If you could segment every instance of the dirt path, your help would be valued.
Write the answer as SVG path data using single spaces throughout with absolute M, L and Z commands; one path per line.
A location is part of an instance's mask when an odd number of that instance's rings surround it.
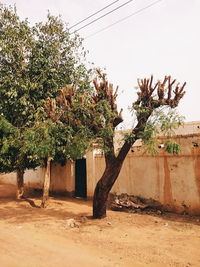
M 102 220 L 93 220 L 85 216 L 91 215 L 91 202 L 86 202 L 78 200 L 62 199 L 55 199 L 51 198 L 49 205 L 46 209 L 32 208 L 28 202 L 18 202 L 8 199 L 0 199 L 0 267 L 44 267 L 58 266 L 61 267 L 88 267 L 92 266 L 97 267 L 106 267 L 173 266 L 183 267 L 200 266 L 200 217 L 190 218 L 168 214 L 158 216 L 145 214 L 137 214 L 108 211 L 108 217 Z M 69 219 L 74 219 L 78 227 L 69 227 Z M 35 205 L 39 205 L 40 201 L 34 198 Z

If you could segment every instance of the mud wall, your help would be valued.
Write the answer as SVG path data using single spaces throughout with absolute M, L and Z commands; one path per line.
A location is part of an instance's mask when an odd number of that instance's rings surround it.
M 75 187 L 75 178 L 74 167 L 74 163 L 70 161 L 69 161 L 65 164 L 67 165 L 61 165 L 56 163 L 52 163 L 51 166 L 51 176 L 50 191 L 57 194 L 64 195 L 72 196 L 74 195 Z
M 0 197 L 14 197 L 16 194 L 16 173 L 12 172 L 14 173 L 2 174 L 0 174 Z M 43 170 L 42 168 L 38 168 L 35 170 L 27 170 L 24 175 L 24 178 L 25 188 L 42 188 L 43 180 Z
M 75 186 L 74 181 L 75 183 L 74 172 L 74 163 L 73 163 L 69 161 L 66 165 L 62 166 L 59 164 L 51 163 L 51 176 L 50 189 L 53 193 L 69 195 L 73 195 Z M 33 189 L 42 189 L 43 187 L 44 169 L 42 168 L 38 168 L 35 170 L 27 170 L 24 175 L 24 179 L 25 191 L 29 191 Z M 12 173 L 4 174 L 0 174 L 0 197 L 14 197 L 16 194 L 16 173 Z
M 200 134 L 194 134 L 192 135 L 179 136 L 175 137 L 176 141 L 181 144 L 181 153 L 175 156 L 164 152 L 164 148 L 160 148 L 158 154 L 155 156 L 147 155 L 143 154 L 143 148 L 140 146 L 133 146 L 125 161 L 118 179 L 113 187 L 112 192 L 117 194 L 126 193 L 146 198 L 152 198 L 161 202 L 167 210 L 170 210 L 178 212 L 184 212 L 192 214 L 200 214 Z M 103 156 L 99 152 L 94 150 L 87 158 L 87 169 L 89 170 L 87 173 L 87 193 L 89 197 L 93 195 L 95 185 L 103 173 L 105 165 Z M 159 143 L 163 143 L 161 139 Z

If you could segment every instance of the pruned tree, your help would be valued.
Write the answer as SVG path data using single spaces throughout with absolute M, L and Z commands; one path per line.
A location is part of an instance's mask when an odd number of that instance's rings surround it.
M 85 152 L 90 145 L 91 140 L 91 133 L 88 128 L 86 123 L 83 123 L 85 115 L 84 108 L 86 109 L 85 94 L 77 89 L 73 86 L 67 86 L 59 90 L 57 98 L 47 98 L 45 105 L 45 109 L 47 118 L 48 126 L 44 126 L 47 132 L 45 139 L 48 144 L 46 147 L 46 157 L 42 156 L 39 156 L 47 159 L 44 163 L 45 169 L 44 184 L 43 197 L 41 206 L 45 208 L 48 198 L 50 182 L 50 161 L 58 162 L 62 164 L 65 164 L 67 160 L 75 160 L 84 156 Z M 38 141 L 36 135 L 33 143 L 37 145 L 37 149 L 40 149 L 41 141 L 40 134 Z M 44 148 L 40 152 L 36 150 L 36 156 L 38 156 L 41 152 L 44 153 Z M 35 136 L 35 130 L 34 133 Z
M 173 109 L 178 106 L 179 102 L 185 94 L 184 88 L 186 84 L 181 85 L 174 80 L 172 80 L 170 76 L 165 76 L 163 81 L 153 82 L 153 76 L 149 79 L 138 79 L 138 88 L 137 99 L 133 104 L 133 109 L 135 113 L 137 121 L 131 132 L 127 135 L 121 148 L 116 153 L 114 145 L 114 132 L 117 126 L 123 121 L 122 116 L 122 110 L 118 112 L 116 100 L 118 87 L 114 92 L 113 85 L 108 83 L 105 74 L 103 74 L 98 69 L 98 78 L 93 80 L 95 91 L 91 98 L 91 104 L 92 114 L 94 114 L 93 121 L 93 131 L 96 135 L 97 139 L 102 146 L 105 157 L 105 169 L 95 188 L 93 200 L 93 218 L 102 218 L 106 216 L 106 206 L 109 192 L 117 179 L 125 159 L 131 147 L 137 139 L 143 138 L 147 141 L 151 138 L 154 132 L 152 127 L 148 127 L 152 117 L 154 116 L 154 126 L 159 119 L 154 112 L 164 106 L 167 106 Z M 147 131 L 149 131 L 147 136 Z

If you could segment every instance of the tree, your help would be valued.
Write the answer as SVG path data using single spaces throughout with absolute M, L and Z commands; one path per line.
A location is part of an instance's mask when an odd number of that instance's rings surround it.
M 48 14 L 46 23 L 38 23 L 34 27 L 30 27 L 28 20 L 21 20 L 17 15 L 16 8 L 6 7 L 0 4 L 0 117 L 1 144 L 0 149 L 0 172 L 6 172 L 17 171 L 18 192 L 17 198 L 23 197 L 23 176 L 25 169 L 34 168 L 40 165 L 42 161 L 45 166 L 49 162 L 49 158 L 53 158 L 59 141 L 55 142 L 55 137 L 51 140 L 48 138 L 58 133 L 54 129 L 59 127 L 49 122 L 44 106 L 48 97 L 53 98 L 59 95 L 59 90 L 67 85 L 72 85 L 79 88 L 82 92 L 89 88 L 89 72 L 82 62 L 85 58 L 85 51 L 82 46 L 82 41 L 76 34 L 73 38 L 69 33 L 67 27 L 59 18 Z M 37 140 L 37 146 L 32 142 Z M 57 161 L 60 155 L 56 153 Z
M 44 182 L 43 197 L 41 205 L 42 207 L 46 206 L 48 198 L 50 181 L 50 164 L 51 160 L 65 165 L 66 160 L 75 160 L 84 156 L 85 152 L 88 147 L 91 140 L 91 135 L 89 130 L 81 122 L 84 116 L 83 109 L 84 106 L 82 100 L 82 91 L 76 90 L 75 87 L 69 86 L 59 90 L 59 95 L 55 98 L 48 98 L 45 103 L 46 119 L 44 122 L 37 122 L 34 128 L 28 129 L 24 135 L 25 137 L 24 148 L 23 146 L 24 152 L 31 155 L 31 159 L 35 161 L 43 159 L 43 166 L 45 167 Z
M 158 110 L 165 106 L 174 109 L 185 94 L 184 89 L 186 82 L 181 86 L 176 84 L 176 80 L 172 80 L 170 76 L 165 77 L 162 82 L 153 83 L 153 76 L 149 79 L 138 79 L 138 87 L 137 99 L 133 104 L 133 109 L 137 119 L 137 123 L 130 133 L 125 135 L 124 142 L 122 146 L 118 152 L 115 152 L 114 143 L 114 132 L 117 126 L 123 121 L 122 116 L 122 110 L 118 112 L 116 101 L 118 87 L 114 93 L 113 85 L 108 83 L 105 75 L 98 71 L 99 80 L 94 78 L 94 83 L 95 91 L 91 98 L 91 107 L 93 118 L 92 129 L 96 136 L 98 141 L 104 152 L 106 166 L 102 176 L 96 186 L 93 199 L 93 218 L 102 218 L 106 216 L 106 206 L 108 195 L 119 174 L 125 159 L 131 147 L 136 140 L 141 138 L 146 143 L 150 143 L 155 132 L 157 123 L 161 121 L 161 128 L 167 132 L 174 127 L 180 122 L 179 117 L 175 116 L 167 117 L 164 112 L 160 117 Z M 169 149 L 169 147 L 178 146 L 172 142 L 171 143 L 168 142 L 168 151 L 176 153 L 179 149 Z
M 18 143 L 21 135 L 20 133 L 23 126 L 27 121 L 27 117 L 32 113 L 32 106 L 28 104 L 28 100 L 24 91 L 26 91 L 29 80 L 27 75 L 26 62 L 28 55 L 30 52 L 32 40 L 32 35 L 27 21 L 20 21 L 16 14 L 16 10 L 7 9 L 0 5 L 0 105 L 1 119 L 3 116 L 2 126 L 5 126 L 5 120 L 7 120 L 7 124 L 12 130 L 12 135 L 10 135 L 6 143 L 7 151 L 5 148 L 5 137 L 4 140 L 4 146 L 3 155 L 1 155 L 1 171 L 10 171 L 15 169 L 17 173 L 18 197 L 23 196 L 23 183 L 22 179 L 24 170 L 22 166 L 25 161 L 26 163 L 25 157 L 23 160 L 15 157 L 19 150 Z M 10 140 L 10 148 L 8 142 Z M 20 112 L 21 116 L 18 116 Z M 26 111 L 28 111 L 28 115 Z

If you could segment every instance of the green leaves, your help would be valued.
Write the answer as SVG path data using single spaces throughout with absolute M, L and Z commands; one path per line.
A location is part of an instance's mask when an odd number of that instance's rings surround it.
M 126 141 L 132 143 L 133 144 L 135 142 L 136 138 L 135 134 L 131 132 L 132 133 L 125 133 L 124 135 L 124 139 L 125 143 Z
M 165 151 L 172 154 L 177 154 L 175 155 L 179 154 L 179 153 L 181 149 L 179 144 L 172 140 L 168 140 L 165 144 Z
M 85 113 L 81 111 L 81 106 L 77 97 L 77 103 L 74 112 L 66 114 L 68 120 L 54 122 L 49 120 L 45 108 L 45 102 L 48 97 L 55 99 L 61 89 L 69 84 L 79 89 L 82 93 L 90 88 L 89 83 L 89 72 L 84 65 L 85 57 L 85 51 L 82 45 L 81 40 L 78 36 L 70 37 L 67 27 L 59 17 L 55 17 L 48 14 L 46 23 L 41 22 L 32 27 L 27 20 L 21 20 L 16 13 L 16 8 L 7 7 L 0 4 L 0 113 L 2 118 L 0 121 L 0 171 L 12 171 L 18 169 L 34 168 L 42 163 L 40 161 L 47 157 L 51 157 L 57 161 L 78 157 L 84 154 L 89 136 L 81 125 L 71 125 L 70 117 L 74 118 L 78 117 L 78 121 L 82 120 Z
M 149 120 L 146 124 L 144 129 L 145 130 L 140 133 L 140 137 L 142 140 L 145 146 L 145 151 L 154 155 L 157 154 L 158 142 L 158 137 L 162 135 L 165 139 L 165 151 L 172 154 L 178 154 L 180 151 L 180 145 L 175 142 L 171 139 L 172 137 L 175 133 L 175 129 L 177 129 L 181 124 L 182 126 L 183 120 L 184 118 L 178 114 L 176 110 L 168 109 L 162 110 L 164 109 L 160 110 L 155 110 L 152 117 Z
M 184 117 L 179 115 L 176 109 L 172 109 L 168 108 L 170 109 L 159 110 L 155 110 L 153 116 L 153 120 L 155 121 L 156 119 L 156 123 L 159 128 L 159 134 L 170 137 L 171 136 L 176 132 L 173 131 L 183 124 L 184 118 Z

